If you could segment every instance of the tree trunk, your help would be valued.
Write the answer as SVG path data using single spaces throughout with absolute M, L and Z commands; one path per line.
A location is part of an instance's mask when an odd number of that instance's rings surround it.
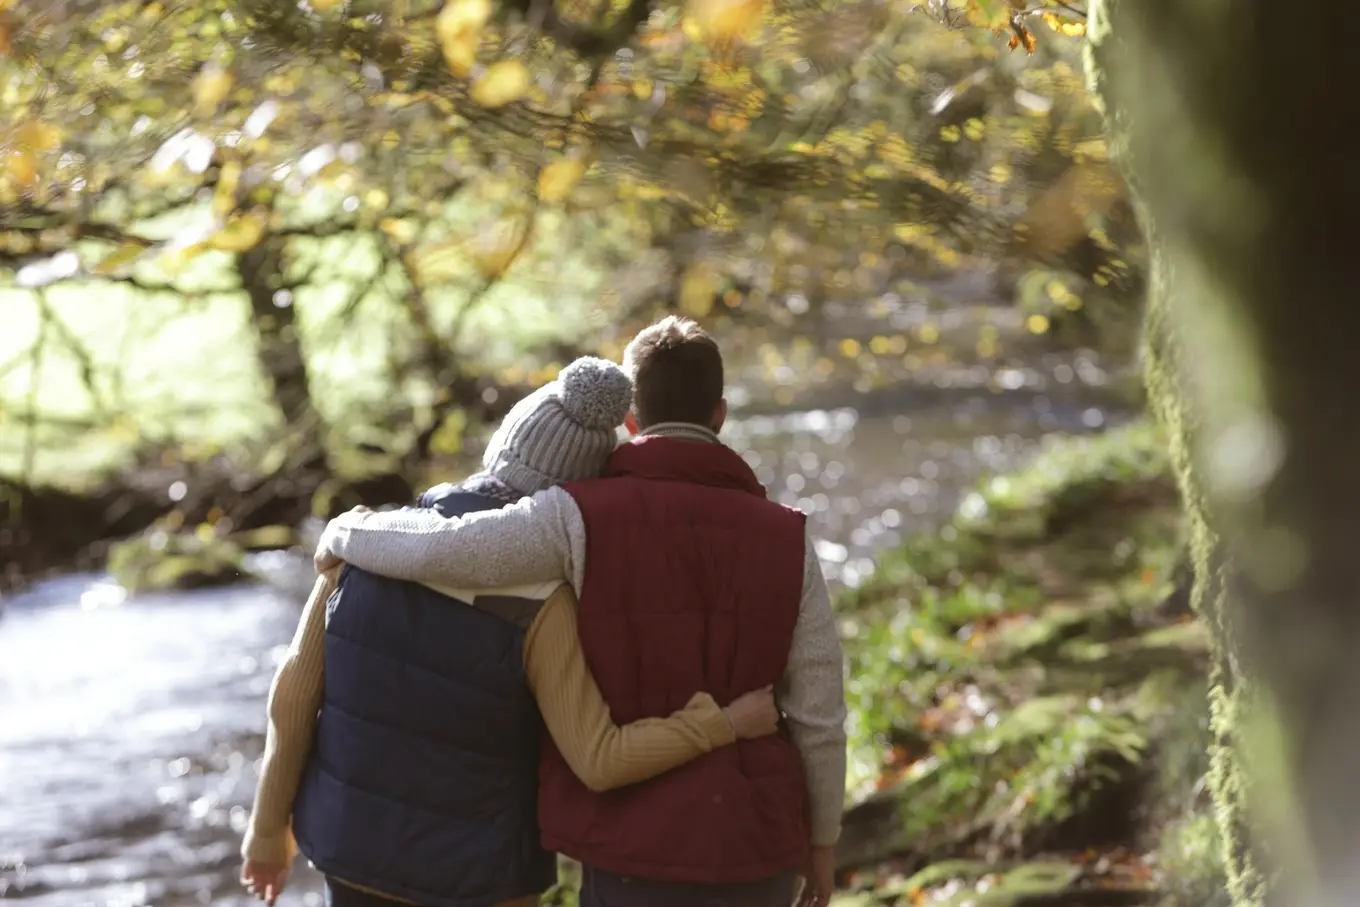
M 296 432 L 295 449 L 307 453 L 298 468 L 316 466 L 324 456 L 319 436 L 322 422 L 313 405 L 308 372 L 295 317 L 291 289 L 284 286 L 282 278 L 284 239 L 268 236 L 259 246 L 239 256 L 237 266 L 239 277 L 248 298 L 257 339 L 257 356 L 272 389 L 273 398 L 290 432 Z
M 1360 786 L 1351 781 L 1360 743 L 1360 428 L 1354 393 L 1360 382 L 1357 238 L 1360 234 L 1360 168 L 1355 167 L 1353 128 L 1360 118 L 1349 34 L 1332 5 L 1308 0 L 1285 6 L 1259 0 L 1094 0 L 1089 28 L 1091 79 L 1106 108 L 1114 153 L 1127 172 L 1154 249 L 1148 332 L 1149 395 L 1170 430 L 1193 536 L 1196 606 L 1210 623 L 1219 643 L 1212 698 L 1215 742 L 1212 779 L 1235 903 L 1354 903 L 1360 896 Z M 1250 833 L 1260 809 L 1273 820 L 1269 842 Z M 1271 869 L 1288 868 L 1278 887 L 1267 885 L 1266 855 Z M 1251 756 L 1251 784 L 1241 766 Z M 1245 739 L 1266 743 L 1247 751 Z

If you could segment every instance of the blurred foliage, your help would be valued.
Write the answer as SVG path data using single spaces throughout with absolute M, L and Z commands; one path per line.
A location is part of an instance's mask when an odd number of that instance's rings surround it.
M 695 0 L 683 3 L 449 0 L 278 4 L 258 1 L 3 3 L 0 9 L 0 263 L 14 278 L 0 305 L 17 316 L 0 352 L 3 413 L 52 449 L 73 432 L 125 433 L 150 427 L 109 362 L 119 351 L 167 360 L 141 378 L 209 369 L 215 389 L 255 387 L 265 410 L 228 413 L 206 392 L 164 417 L 173 423 L 229 420 L 306 439 L 341 430 L 345 444 L 461 444 L 444 420 L 478 400 L 486 384 L 534 385 L 574 350 L 617 355 L 631 328 L 660 309 L 806 328 L 830 305 L 919 296 L 952 274 L 982 273 L 984 281 L 944 293 L 955 304 L 1008 296 L 1023 281 L 1026 331 L 1093 339 L 1063 320 L 1119 325 L 1104 338 L 1128 345 L 1141 265 L 1139 239 L 1078 70 L 1084 11 L 1060 0 L 786 2 Z M 222 364 L 140 346 L 146 334 L 158 331 L 221 338 Z M 40 378 L 59 363 L 77 379 L 39 406 Z M 365 369 L 357 399 L 309 392 Z M 169 433 L 213 440 L 238 429 Z
M 67 249 L 75 236 L 103 239 L 108 246 L 27 271 L 26 284 L 77 275 L 126 275 L 153 258 L 173 271 L 203 252 L 244 253 L 275 235 L 373 233 L 398 246 L 425 282 L 447 279 L 450 255 L 486 278 L 501 276 L 538 231 L 537 208 L 555 207 L 573 215 L 574 251 L 611 218 L 627 219 L 638 247 L 689 236 L 678 300 L 701 315 L 733 280 L 754 291 L 802 285 L 820 294 L 872 291 L 907 260 L 954 267 L 976 249 L 991 257 L 1018 242 L 1036 253 L 1055 253 L 1088 241 L 1115 252 L 1106 218 L 1120 195 L 1067 37 L 1083 33 L 1085 13 L 1064 1 L 858 2 L 768 5 L 762 0 L 692 0 L 686 4 L 490 3 L 486 0 L 281 5 L 242 0 L 170 5 L 139 2 L 12 5 L 5 13 L 4 167 L 0 201 L 14 212 L 6 245 L 15 257 Z M 439 225 L 445 202 L 460 193 L 482 195 L 493 208 L 471 224 Z M 187 205 L 205 209 L 192 226 L 169 237 L 127 228 Z M 1109 280 L 1128 265 L 1113 253 L 1083 276 Z M 1019 34 L 1034 56 L 1004 56 Z
M 169 533 L 158 528 L 114 543 L 109 548 L 107 567 L 114 580 L 131 593 L 148 592 L 219 585 L 240 580 L 243 576 L 244 550 L 233 541 L 215 537 L 210 525 L 201 533 Z

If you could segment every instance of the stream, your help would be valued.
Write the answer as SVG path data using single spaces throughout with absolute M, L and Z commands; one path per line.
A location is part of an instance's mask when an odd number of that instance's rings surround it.
M 283 565 L 275 554 L 271 568 L 292 573 L 294 581 L 130 598 L 103 576 L 73 575 L 51 580 L 5 601 L 0 628 L 0 898 L 38 907 L 253 904 L 237 883 L 239 843 L 252 798 L 263 740 L 264 702 L 273 672 L 295 628 L 301 602 L 283 588 L 303 586 L 308 575 L 301 555 Z M 730 423 L 723 437 L 746 457 L 776 499 L 807 510 L 829 580 L 853 586 L 871 571 L 875 552 L 914 532 L 927 531 L 956 504 L 959 494 L 982 473 L 1014 467 L 1031 453 L 1045 433 L 1090 431 L 1115 418 L 1075 384 L 1046 393 L 960 389 L 894 415 L 844 408 L 744 418 Z M 320 907 L 320 879 L 300 860 L 281 903 Z

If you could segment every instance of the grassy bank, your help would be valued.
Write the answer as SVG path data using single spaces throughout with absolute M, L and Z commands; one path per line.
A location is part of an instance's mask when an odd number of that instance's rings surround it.
M 845 874 L 842 905 L 942 903 L 954 905 L 1204 903 L 1215 888 L 1217 847 L 1199 790 L 1204 770 L 1206 635 L 1184 606 L 1184 577 L 1179 565 L 1181 523 L 1163 439 L 1151 425 L 1137 424 L 1092 438 L 1057 440 L 1019 473 L 994 477 L 967 496 L 937 536 L 916 538 L 882 558 L 871 581 L 838 601 L 850 663 L 851 805 L 838 857 Z

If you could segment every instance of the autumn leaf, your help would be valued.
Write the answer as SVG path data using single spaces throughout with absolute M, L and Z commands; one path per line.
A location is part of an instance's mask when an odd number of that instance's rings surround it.
M 491 65 L 473 86 L 470 92 L 471 99 L 485 108 L 492 109 L 500 107 L 520 99 L 527 93 L 532 83 L 532 78 L 526 67 L 516 59 L 498 61 Z
M 1037 46 L 1037 42 L 1033 34 L 1017 19 L 1012 19 L 1011 24 L 1012 31 L 1008 46 L 1011 51 L 1022 45 L 1028 54 L 1033 54 Z
M 14 140 L 18 148 L 29 153 L 35 154 L 55 149 L 61 144 L 61 132 L 56 126 L 36 120 L 28 120 L 18 126 L 14 133 Z
M 412 242 L 417 236 L 418 228 L 412 221 L 390 217 L 381 219 L 378 225 L 380 231 L 389 237 L 399 245 L 406 245 Z
M 418 247 L 408 256 L 409 264 L 421 286 L 435 284 L 458 277 L 463 272 L 466 241 L 458 240 L 448 240 Z M 389 231 L 380 226 L 385 233 Z M 392 227 L 399 222 L 393 221 Z
M 190 261 L 211 247 L 209 242 L 193 242 L 168 247 L 158 260 L 158 265 L 169 274 L 174 275 L 180 272 Z
M 508 270 L 527 243 L 529 231 L 523 223 L 516 221 L 502 221 L 474 242 L 472 252 L 472 262 L 482 276 L 488 280 L 498 278 Z
M 115 249 L 96 264 L 92 269 L 92 273 L 103 276 L 118 273 L 136 261 L 145 253 L 146 249 L 144 245 L 136 243 L 125 243 Z
M 209 63 L 200 72 L 193 82 L 193 94 L 196 114 L 202 117 L 208 117 L 213 115 L 223 100 L 225 100 L 234 85 L 234 76 L 219 63 Z
M 919 223 L 899 223 L 893 229 L 895 237 L 905 244 L 914 244 L 930 234 L 932 229 L 927 225 Z
M 19 150 L 13 150 L 5 157 L 4 166 L 4 173 L 8 181 L 25 190 L 30 189 L 36 184 L 38 177 L 37 168 L 32 155 Z
M 1053 12 L 1044 12 L 1041 17 L 1051 30 L 1068 37 L 1080 37 L 1086 34 L 1086 26 L 1084 22 L 1067 19 Z
M 970 24 L 976 27 L 991 29 L 997 29 L 1005 27 L 1008 23 L 1012 12 L 1005 0 L 968 0 L 966 15 Z
M 240 181 L 242 170 L 240 163 L 236 161 L 229 161 L 222 166 L 213 196 L 212 205 L 214 213 L 218 216 L 225 216 L 236 208 L 236 191 Z
M 678 304 L 683 313 L 695 318 L 702 318 L 710 313 L 714 304 L 717 288 L 717 275 L 711 265 L 700 260 L 689 267 L 681 279 L 678 294 Z
M 492 11 L 490 0 L 447 0 L 436 19 L 435 29 L 448 69 L 455 75 L 466 78 L 475 62 L 483 28 L 490 18 Z
M 227 252 L 245 252 L 257 246 L 264 237 L 268 219 L 263 212 L 252 212 L 229 218 L 221 230 L 214 234 L 207 242 L 209 248 Z
M 693 39 L 716 44 L 725 44 L 746 37 L 760 20 L 764 11 L 764 0 L 691 0 L 686 11 L 685 26 L 687 34 Z
M 1073 165 L 1032 203 L 1020 221 L 1017 235 L 1021 237 L 1021 246 L 1029 253 L 1040 259 L 1050 258 L 1066 251 L 1088 234 L 1087 217 L 1103 215 L 1121 196 L 1121 184 L 1118 177 L 1106 163 L 1098 161 Z
M 537 182 L 537 194 L 540 201 L 550 203 L 560 201 L 568 197 L 587 171 L 590 162 L 583 155 L 564 157 L 550 163 L 541 170 Z

